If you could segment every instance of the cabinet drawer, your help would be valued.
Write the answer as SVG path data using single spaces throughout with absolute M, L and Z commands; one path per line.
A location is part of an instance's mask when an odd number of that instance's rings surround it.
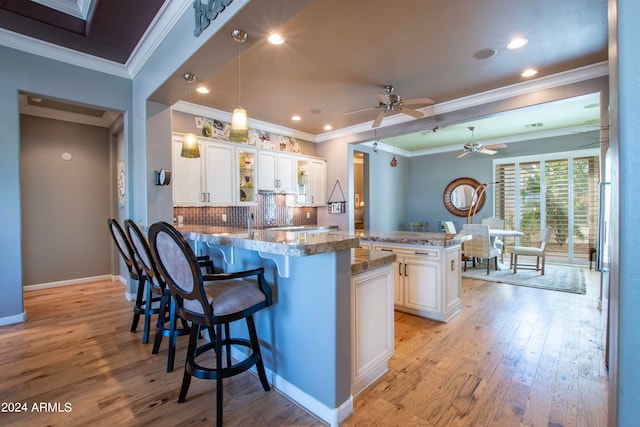
M 374 248 L 375 250 L 391 252 L 397 253 L 399 255 L 407 255 L 427 258 L 432 259 L 440 259 L 440 251 L 431 249 L 424 249 L 399 247 L 385 246 L 376 245 Z

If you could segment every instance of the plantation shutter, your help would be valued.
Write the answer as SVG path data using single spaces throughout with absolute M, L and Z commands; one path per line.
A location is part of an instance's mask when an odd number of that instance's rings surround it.
M 500 182 L 495 188 L 494 207 L 496 216 L 505 220 L 505 228 L 522 230 L 525 234 L 520 243 L 529 246 L 536 246 L 540 238 L 540 230 L 548 226 L 553 228 L 554 233 L 547 249 L 548 256 L 558 259 L 571 261 L 578 260 L 588 261 L 590 248 L 595 248 L 598 224 L 598 206 L 599 156 L 590 156 L 554 158 L 548 156 L 530 156 L 501 163 L 495 162 L 495 180 Z

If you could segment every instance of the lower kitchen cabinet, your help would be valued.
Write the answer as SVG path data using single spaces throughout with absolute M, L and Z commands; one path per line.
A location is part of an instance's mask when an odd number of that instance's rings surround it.
M 461 306 L 460 296 L 461 292 L 460 249 L 459 245 L 451 247 L 426 247 L 422 245 L 392 244 L 373 244 L 374 250 L 391 251 L 397 254 L 397 259 L 394 265 L 394 302 L 396 310 L 406 312 L 439 321 L 446 322 L 459 313 Z
M 352 366 L 352 383 L 351 392 L 354 397 L 383 375 L 388 369 L 388 359 L 393 355 L 394 349 L 393 280 L 393 273 L 392 264 L 363 272 L 352 277 L 351 284 L 351 290 Z

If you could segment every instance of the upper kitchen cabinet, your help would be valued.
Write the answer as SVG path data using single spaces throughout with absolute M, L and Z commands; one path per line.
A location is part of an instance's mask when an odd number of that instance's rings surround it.
M 326 190 L 327 188 L 327 162 L 321 159 L 303 156 L 296 156 L 296 205 L 301 206 L 323 206 L 327 204 Z
M 302 206 L 319 206 L 326 205 L 326 161 L 319 159 L 303 156 L 296 157 L 296 178 L 297 182 L 296 189 L 296 204 Z
M 235 203 L 235 192 L 239 185 L 239 181 L 234 171 L 235 159 L 235 152 L 233 146 L 216 142 L 206 138 L 200 138 L 199 144 L 201 157 L 197 159 L 185 158 L 180 157 L 182 142 L 182 135 L 177 134 L 173 135 L 173 196 L 174 206 L 229 206 Z
M 319 159 L 311 158 L 310 163 L 310 204 L 313 206 L 323 206 L 327 204 L 327 164 L 325 160 Z
M 293 193 L 295 192 L 296 180 L 295 181 L 296 167 L 294 155 L 280 152 L 261 150 L 258 154 L 258 187 L 260 190 Z
M 253 149 L 236 148 L 236 153 L 239 176 L 239 204 L 253 204 L 257 203 L 256 171 L 257 169 L 257 151 Z

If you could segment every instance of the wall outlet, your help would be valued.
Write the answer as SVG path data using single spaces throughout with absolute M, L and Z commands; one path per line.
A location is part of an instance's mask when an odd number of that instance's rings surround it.
M 310 212 L 307 212 L 306 214 L 306 218 L 309 219 L 310 219 Z
M 227 216 L 226 214 L 222 214 L 221 216 L 222 222 L 227 222 Z

